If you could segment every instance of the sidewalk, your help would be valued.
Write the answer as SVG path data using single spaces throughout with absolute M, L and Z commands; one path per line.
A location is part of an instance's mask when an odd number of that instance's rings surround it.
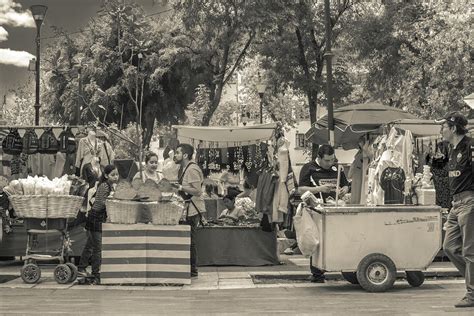
M 199 278 L 192 278 L 192 285 L 185 285 L 169 286 L 165 285 L 147 286 L 131 286 L 109 285 L 97 286 L 79 285 L 75 283 L 63 285 L 57 284 L 53 278 L 54 265 L 42 267 L 42 276 L 39 284 L 25 284 L 19 277 L 7 282 L 0 284 L 0 288 L 70 289 L 106 289 L 129 290 L 208 290 L 287 287 L 316 287 L 325 285 L 312 283 L 306 280 L 310 276 L 309 269 L 309 259 L 299 255 L 288 256 L 281 255 L 281 260 L 283 264 L 276 266 L 250 267 L 231 266 L 217 267 L 199 267 Z M 434 262 L 425 273 L 426 278 L 437 282 L 444 278 L 456 278 L 461 276 L 450 262 Z M 19 272 L 22 262 L 0 262 L 0 276 L 19 276 Z M 340 273 L 326 273 L 328 283 L 344 281 Z M 397 278 L 404 278 L 404 273 L 400 272 Z

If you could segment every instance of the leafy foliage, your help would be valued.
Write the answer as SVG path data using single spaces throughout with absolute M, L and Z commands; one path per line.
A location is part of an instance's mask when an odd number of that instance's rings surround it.
M 473 19 L 469 12 L 468 2 L 414 2 L 393 3 L 388 2 L 378 14 L 365 17 L 359 21 L 353 43 L 359 55 L 360 64 L 369 71 L 363 86 L 372 98 L 380 99 L 391 105 L 405 108 L 422 118 L 433 118 L 441 116 L 449 110 L 461 110 L 465 105 L 461 99 L 474 89 L 472 59 L 473 44 L 471 30 Z

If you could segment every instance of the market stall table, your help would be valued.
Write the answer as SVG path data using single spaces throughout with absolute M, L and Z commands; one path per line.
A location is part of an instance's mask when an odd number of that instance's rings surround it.
M 165 283 L 178 284 L 191 284 L 190 257 L 190 225 L 161 225 L 139 224 L 115 224 L 103 223 L 101 280 L 101 284 L 161 284 Z
M 223 265 L 255 266 L 272 265 L 280 264 L 277 253 L 277 237 L 275 232 L 265 232 L 259 227 L 233 226 L 211 226 L 199 228 L 196 232 L 196 245 L 198 252 L 198 266 Z

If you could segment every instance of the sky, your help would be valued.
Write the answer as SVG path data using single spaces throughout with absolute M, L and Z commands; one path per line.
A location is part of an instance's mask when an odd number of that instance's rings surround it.
M 9 89 L 14 89 L 30 81 L 34 82 L 34 72 L 28 71 L 29 60 L 35 58 L 36 50 L 35 40 L 36 34 L 36 26 L 29 9 L 30 5 L 39 4 L 46 5 L 48 8 L 45 19 L 41 28 L 41 45 L 43 53 L 45 46 L 51 43 L 53 34 L 51 27 L 54 26 L 62 29 L 69 33 L 80 31 L 89 22 L 90 18 L 96 16 L 103 0 L 0 0 L 0 92 L 1 102 L 3 102 L 3 97 Z M 161 0 L 136 0 L 135 2 L 143 6 L 147 15 L 162 10 Z

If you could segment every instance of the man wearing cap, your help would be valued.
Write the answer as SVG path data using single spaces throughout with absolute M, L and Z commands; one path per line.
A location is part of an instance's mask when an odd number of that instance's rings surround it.
M 451 193 L 453 197 L 452 208 L 448 216 L 446 227 L 446 233 L 443 245 L 444 251 L 450 260 L 465 278 L 467 291 L 465 297 L 454 306 L 457 307 L 474 307 L 474 173 L 473 152 L 474 144 L 472 139 L 466 135 L 468 131 L 466 127 L 468 122 L 464 115 L 458 112 L 453 112 L 448 114 L 442 119 L 437 121 L 441 126 L 441 134 L 444 140 L 450 143 L 448 169 L 449 185 Z

